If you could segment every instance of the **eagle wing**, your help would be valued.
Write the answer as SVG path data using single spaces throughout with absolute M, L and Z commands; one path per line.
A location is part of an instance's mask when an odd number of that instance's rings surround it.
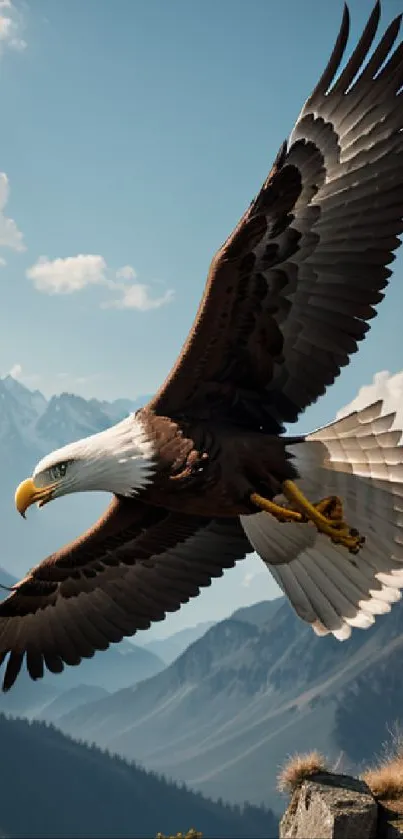
M 152 622 L 163 620 L 167 612 L 175 611 L 192 597 L 197 596 L 201 587 L 210 585 L 212 578 L 221 576 L 224 570 L 253 550 L 238 520 L 211 520 L 196 516 L 186 516 L 147 506 L 137 501 L 115 498 L 106 514 L 91 531 L 44 560 L 30 571 L 13 589 L 12 593 L 0 604 L 0 664 L 8 656 L 2 690 L 8 691 L 17 678 L 25 657 L 28 674 L 35 680 L 43 676 L 44 666 L 54 673 L 62 672 L 65 664 L 78 665 L 82 659 L 92 657 L 97 650 L 106 650 L 110 644 L 149 626 Z
M 205 291 L 194 323 L 178 361 L 149 407 L 158 413 L 172 416 L 186 411 L 187 416 L 229 417 L 240 423 L 277 434 L 284 422 L 292 422 L 332 384 L 369 329 L 367 321 L 376 314 L 375 307 L 381 300 L 391 272 L 389 266 L 403 230 L 403 96 L 399 92 L 403 82 L 403 43 L 396 44 L 402 16 L 395 18 L 371 55 L 371 48 L 378 26 L 381 6 L 378 2 L 352 55 L 335 81 L 349 36 L 349 12 L 345 6 L 340 32 L 328 65 L 300 115 L 289 138 L 282 148 L 262 189 L 211 264 Z

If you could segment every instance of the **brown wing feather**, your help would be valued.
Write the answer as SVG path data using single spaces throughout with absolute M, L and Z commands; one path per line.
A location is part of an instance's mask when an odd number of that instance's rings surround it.
M 211 520 L 195 516 L 184 516 L 159 508 L 148 507 L 137 501 L 116 499 L 103 519 L 86 535 L 46 559 L 28 573 L 0 605 L 0 664 L 8 656 L 2 690 L 10 689 L 18 675 L 25 657 L 28 672 L 32 679 L 42 678 L 45 667 L 55 673 L 61 672 L 65 664 L 76 665 L 84 658 L 92 657 L 96 650 L 106 650 L 110 644 L 149 626 L 154 621 L 163 620 L 167 612 L 175 611 L 217 577 L 252 550 L 238 520 Z
M 270 175 L 233 233 L 213 259 L 202 302 L 181 356 L 150 407 L 160 414 L 226 415 L 239 423 L 273 432 L 279 431 L 283 423 L 292 421 L 334 381 L 366 333 L 391 272 L 388 267 L 403 230 L 403 96 L 399 92 L 403 82 L 403 43 L 395 47 L 401 15 L 392 22 L 370 57 L 369 53 L 378 25 L 381 5 L 377 2 L 358 44 L 335 82 L 349 35 L 349 14 L 346 6 L 340 32 L 326 71 L 303 108 L 287 143 L 281 148 Z

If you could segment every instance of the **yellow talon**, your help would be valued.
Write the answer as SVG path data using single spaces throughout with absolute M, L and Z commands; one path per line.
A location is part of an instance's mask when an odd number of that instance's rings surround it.
M 343 506 L 340 498 L 336 496 L 329 496 L 314 504 L 315 509 L 332 522 L 342 522 L 343 518 Z
M 343 518 L 342 502 L 337 496 L 325 499 L 316 505 L 311 504 L 293 481 L 287 480 L 282 484 L 282 490 L 287 499 L 311 521 L 315 524 L 318 531 L 329 536 L 333 543 L 343 545 L 352 553 L 356 554 L 365 542 L 365 538 L 361 536 L 357 530 L 350 528 Z
M 279 505 L 255 493 L 251 495 L 251 501 L 260 509 L 272 515 L 280 522 L 294 522 L 301 523 L 312 522 L 320 533 L 327 534 L 333 543 L 342 545 L 348 549 L 350 553 L 356 554 L 365 542 L 365 538 L 360 536 L 357 530 L 349 527 L 343 518 L 343 507 L 341 499 L 336 496 L 331 496 L 323 499 L 315 504 L 309 502 L 293 481 L 288 480 L 283 483 L 282 488 L 283 493 L 292 506 L 291 508 Z
M 296 510 L 289 509 L 267 499 L 256 493 L 254 493 L 250 496 L 250 500 L 258 507 L 265 512 L 269 513 L 275 517 L 279 522 L 299 522 L 299 523 L 307 521 L 306 517 L 300 512 Z

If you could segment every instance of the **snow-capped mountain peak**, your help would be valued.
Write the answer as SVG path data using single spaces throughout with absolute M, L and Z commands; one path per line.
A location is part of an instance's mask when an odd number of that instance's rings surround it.
M 0 444 L 10 445 L 12 441 L 20 441 L 22 445 L 34 448 L 40 454 L 101 430 L 122 419 L 147 401 L 148 396 L 136 400 L 120 399 L 110 402 L 93 399 L 87 400 L 70 392 L 52 396 L 48 401 L 39 390 L 31 390 L 10 375 L 0 378 Z

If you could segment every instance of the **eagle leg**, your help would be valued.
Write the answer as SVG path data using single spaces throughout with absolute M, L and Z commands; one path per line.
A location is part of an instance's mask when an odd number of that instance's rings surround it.
M 306 523 L 310 519 L 300 511 L 280 505 L 263 497 L 257 493 L 253 493 L 250 498 L 254 505 L 276 517 L 279 522 L 291 522 Z M 336 496 L 330 496 L 323 499 L 314 505 L 319 512 L 333 521 L 342 521 L 343 510 L 341 500 Z
M 254 505 L 265 512 L 269 513 L 275 517 L 280 522 L 297 522 L 299 523 L 308 521 L 307 517 L 301 512 L 284 507 L 271 501 L 256 493 L 253 493 L 250 497 L 250 499 Z
M 328 535 L 335 544 L 340 544 L 347 548 L 350 553 L 357 554 L 365 541 L 365 537 L 362 537 L 356 529 L 350 527 L 344 520 L 342 502 L 336 495 L 326 498 L 316 504 L 310 503 L 292 480 L 286 480 L 282 485 L 282 491 L 288 501 L 304 515 L 306 520 L 311 521 L 321 533 Z
M 327 534 L 335 544 L 340 544 L 346 547 L 350 553 L 357 554 L 365 541 L 365 537 L 360 536 L 357 530 L 349 527 L 343 518 L 343 508 L 341 499 L 337 496 L 329 496 L 314 504 L 308 501 L 293 481 L 287 480 L 282 484 L 282 491 L 293 507 L 282 506 L 255 493 L 250 496 L 252 503 L 260 509 L 272 515 L 280 522 L 288 522 L 305 523 L 311 521 L 321 533 Z

